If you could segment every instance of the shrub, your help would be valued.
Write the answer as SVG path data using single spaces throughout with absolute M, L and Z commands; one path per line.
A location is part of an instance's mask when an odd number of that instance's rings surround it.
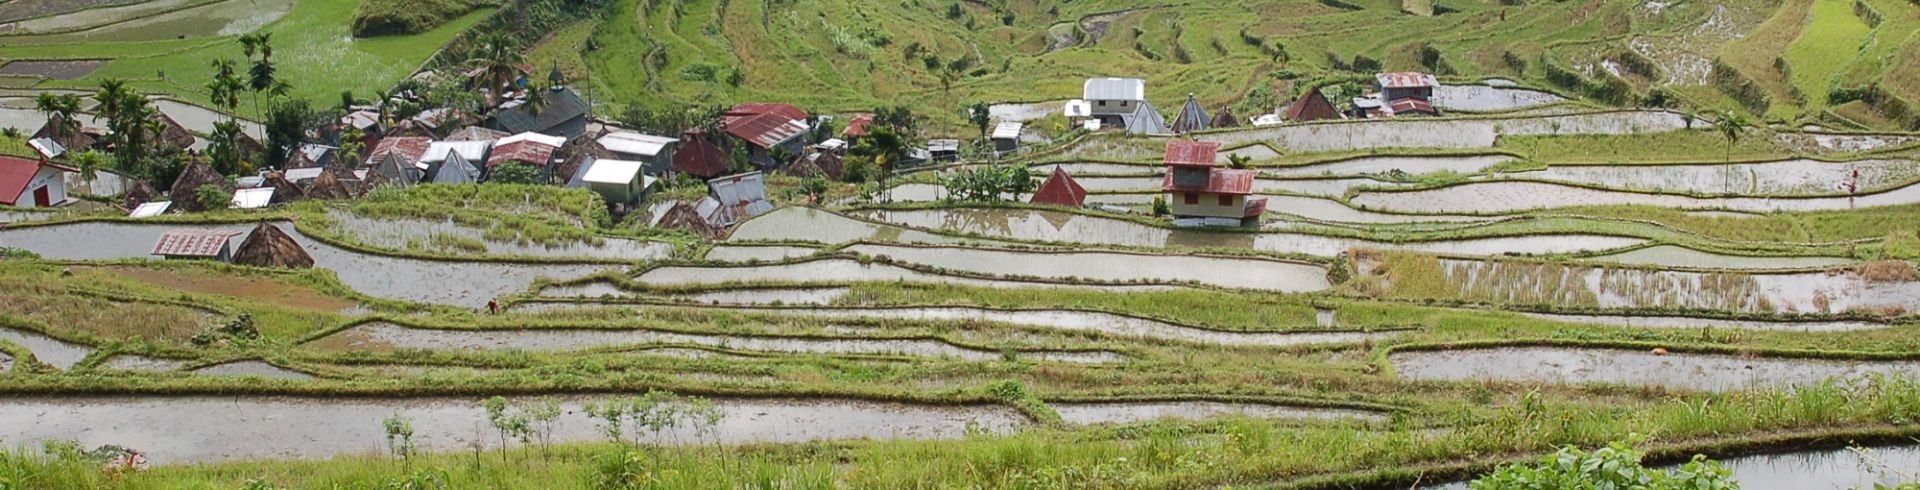
M 1532 465 L 1509 465 L 1473 482 L 1470 486 L 1476 490 L 1604 488 L 1632 488 L 1652 490 L 1713 490 L 1736 488 L 1730 472 L 1717 462 L 1698 456 L 1679 468 L 1665 471 L 1650 469 L 1641 465 L 1641 455 L 1629 443 L 1617 442 L 1589 453 L 1572 447 L 1566 447 Z
M 232 202 L 233 195 L 215 184 L 207 184 L 196 189 L 194 198 L 203 210 L 211 210 L 226 209 Z
M 490 0 L 364 0 L 355 9 L 352 22 L 352 34 L 357 37 L 370 37 L 388 35 L 404 35 L 418 33 L 433 29 L 454 18 L 477 9 L 496 4 Z

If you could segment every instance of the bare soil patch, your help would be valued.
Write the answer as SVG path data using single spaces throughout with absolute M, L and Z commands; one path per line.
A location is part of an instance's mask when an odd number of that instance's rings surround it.
M 351 301 L 322 294 L 307 287 L 291 284 L 268 277 L 219 275 L 207 274 L 194 271 L 172 270 L 122 266 L 101 268 L 108 273 L 149 283 L 163 287 L 196 293 L 221 295 L 308 310 L 335 312 L 356 306 Z
M 59 80 L 70 80 L 82 78 L 89 75 L 105 64 L 107 60 L 23 60 L 10 62 L 0 67 L 0 76 L 33 76 Z

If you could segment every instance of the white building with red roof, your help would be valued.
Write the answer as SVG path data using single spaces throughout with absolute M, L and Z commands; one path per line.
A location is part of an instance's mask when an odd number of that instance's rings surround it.
M 1169 204 L 1177 226 L 1238 226 L 1258 221 L 1259 216 L 1264 213 L 1266 200 L 1251 198 L 1254 183 L 1258 174 L 1256 170 L 1219 168 L 1216 163 L 1220 143 L 1183 140 L 1175 140 L 1168 143 L 1165 159 L 1168 168 L 1162 189 L 1169 194 Z
M 20 207 L 49 207 L 64 204 L 68 200 L 64 174 L 78 171 L 72 168 L 51 163 L 43 159 L 31 159 L 0 155 L 0 205 Z

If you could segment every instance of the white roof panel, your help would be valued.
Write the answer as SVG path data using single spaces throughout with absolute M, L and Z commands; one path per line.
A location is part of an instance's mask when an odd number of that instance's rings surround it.
M 1064 104 L 1063 112 L 1066 117 L 1086 117 L 1091 116 L 1092 104 L 1085 100 L 1069 100 Z
M 565 137 L 548 135 L 540 133 L 530 132 L 525 132 L 517 134 L 499 139 L 495 143 L 496 146 L 522 141 L 530 141 L 554 147 L 559 147 L 564 146 L 567 140 Z
M 132 211 L 129 216 L 131 218 L 145 218 L 160 215 L 170 208 L 171 201 L 163 201 L 159 202 L 152 202 L 141 204 Z
M 676 143 L 678 139 L 630 132 L 614 132 L 601 137 L 596 142 L 606 149 L 616 153 L 645 156 L 649 157 L 656 156 L 667 146 Z
M 623 160 L 601 159 L 595 161 L 581 180 L 591 183 L 622 184 L 633 182 L 635 175 L 639 174 L 645 166 L 645 162 Z
M 1085 82 L 1083 88 L 1083 99 L 1090 100 L 1145 100 L 1145 80 L 1134 78 L 1092 78 Z
M 258 188 L 242 189 L 235 192 L 229 208 L 239 209 L 254 209 L 266 207 L 271 201 L 275 188 L 271 187 L 262 187 Z
M 491 148 L 492 141 L 437 141 L 430 144 L 427 150 L 417 164 L 422 169 L 427 168 L 427 162 L 446 161 L 448 153 L 457 153 L 468 161 L 484 161 L 486 152 Z
M 1018 139 L 1021 135 L 1024 125 L 1018 122 L 1002 122 L 997 125 L 991 134 L 993 139 Z

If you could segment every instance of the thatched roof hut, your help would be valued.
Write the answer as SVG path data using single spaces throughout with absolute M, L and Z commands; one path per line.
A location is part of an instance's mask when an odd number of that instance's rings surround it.
M 156 193 L 152 187 L 143 180 L 133 180 L 131 184 L 127 186 L 124 195 L 126 208 L 130 210 L 137 208 L 142 204 L 153 201 Z
M 350 199 L 354 197 L 353 189 L 334 172 L 328 171 L 323 171 L 314 180 L 306 192 L 306 197 L 312 199 L 332 200 L 337 199 Z
M 1239 119 L 1230 108 L 1223 108 L 1216 116 L 1212 122 L 1211 126 L 1216 129 L 1227 128 L 1235 128 L 1240 126 Z
M 205 210 L 198 201 L 196 191 L 204 186 L 213 185 L 229 193 L 234 191 L 233 183 L 203 162 L 194 162 L 183 170 L 170 189 L 169 195 L 174 202 L 173 208 L 185 212 L 197 212 Z
M 658 222 L 658 228 L 677 228 L 686 229 L 701 237 L 709 239 L 719 239 L 725 231 L 723 227 L 716 226 L 703 219 L 692 204 L 684 202 L 680 202 L 668 210 Z
M 265 183 L 275 189 L 269 204 L 280 204 L 305 199 L 304 191 L 297 185 L 285 178 L 282 172 L 267 172 L 264 176 Z
M 242 243 L 232 257 L 232 263 L 264 267 L 299 268 L 312 268 L 315 260 L 290 236 L 275 226 L 262 220 Z

